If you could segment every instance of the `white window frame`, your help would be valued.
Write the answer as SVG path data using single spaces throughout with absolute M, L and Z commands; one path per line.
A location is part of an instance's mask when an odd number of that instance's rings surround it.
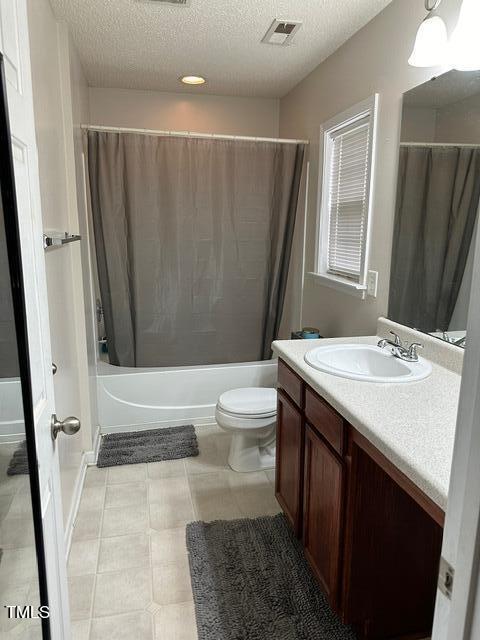
M 308 274 L 313 277 L 321 284 L 364 299 L 367 291 L 367 282 L 372 215 L 372 210 L 376 148 L 378 104 L 379 98 L 377 93 L 354 105 L 321 125 L 320 129 L 319 176 L 317 206 L 316 242 L 314 271 Z M 370 117 L 371 123 L 369 137 L 368 171 L 367 178 L 368 185 L 366 226 L 359 282 L 328 272 L 329 226 L 329 189 L 330 171 L 333 148 L 333 134 L 342 129 L 366 117 Z

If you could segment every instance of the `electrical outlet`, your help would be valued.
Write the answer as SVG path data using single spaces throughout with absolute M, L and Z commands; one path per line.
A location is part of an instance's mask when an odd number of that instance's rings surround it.
M 367 274 L 367 295 L 373 297 L 377 297 L 378 281 L 378 272 L 369 270 Z

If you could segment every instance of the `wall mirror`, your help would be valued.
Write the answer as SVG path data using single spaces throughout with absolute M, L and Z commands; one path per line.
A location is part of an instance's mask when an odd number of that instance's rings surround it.
M 466 345 L 466 324 L 473 265 L 474 239 L 476 231 L 480 196 L 480 72 L 451 71 L 419 86 L 404 94 L 400 145 L 389 303 L 389 318 L 400 323 L 428 333 L 462 347 Z
M 30 385 L 23 290 L 16 208 L 2 59 L 0 55 L 0 569 L 0 638 L 49 638 L 49 624 L 40 607 L 48 606 L 45 571 L 40 501 L 33 426 L 33 413 L 30 397 Z

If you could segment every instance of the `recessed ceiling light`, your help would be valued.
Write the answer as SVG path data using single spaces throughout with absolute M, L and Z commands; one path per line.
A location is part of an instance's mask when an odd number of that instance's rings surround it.
M 207 81 L 204 77 L 195 75 L 187 75 L 180 78 L 180 81 L 185 84 L 194 85 L 199 85 L 203 84 Z

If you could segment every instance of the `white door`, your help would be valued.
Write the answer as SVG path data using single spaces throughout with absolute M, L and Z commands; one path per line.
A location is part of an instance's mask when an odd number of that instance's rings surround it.
M 480 225 L 476 237 L 473 277 L 470 295 L 466 349 L 463 367 L 455 443 L 442 550 L 442 557 L 453 571 L 453 583 L 450 590 L 438 588 L 432 640 L 480 640 L 480 557 L 478 552 L 480 540 Z M 445 574 L 441 572 L 439 585 L 445 581 Z
M 0 0 L 0 48 L 4 57 L 8 105 L 12 142 L 12 148 L 23 266 L 33 405 L 40 486 L 52 639 L 57 640 L 70 638 L 69 612 L 58 456 L 51 435 L 51 417 L 54 412 L 54 400 L 46 281 L 42 237 L 42 223 L 37 155 L 34 122 L 26 0 Z

